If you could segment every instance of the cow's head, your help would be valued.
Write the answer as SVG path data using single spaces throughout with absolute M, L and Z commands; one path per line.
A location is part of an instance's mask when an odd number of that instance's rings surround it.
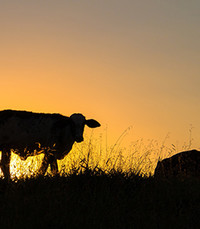
M 100 123 L 93 119 L 90 119 L 86 120 L 84 116 L 81 114 L 77 113 L 70 115 L 70 119 L 72 120 L 72 130 L 74 138 L 76 142 L 82 142 L 84 140 L 83 137 L 83 133 L 85 125 L 86 125 L 91 128 L 95 128 L 100 126 Z

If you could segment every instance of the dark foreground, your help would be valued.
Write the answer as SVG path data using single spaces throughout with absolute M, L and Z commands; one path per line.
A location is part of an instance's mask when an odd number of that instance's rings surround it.
M 152 178 L 143 178 L 132 174 L 128 176 L 120 173 L 94 175 L 90 173 L 86 173 L 67 177 L 40 177 L 8 183 L 0 179 L 0 229 L 21 228 L 37 229 L 73 228 L 114 229 L 145 228 L 159 228 L 163 229 L 174 228 L 189 229 L 196 228 L 200 228 L 200 181 L 193 179 L 183 181 L 172 179 L 174 180 L 157 181 Z

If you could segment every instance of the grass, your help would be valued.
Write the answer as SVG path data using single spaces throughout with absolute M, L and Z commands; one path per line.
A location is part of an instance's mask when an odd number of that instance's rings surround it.
M 200 180 L 194 178 L 182 180 L 177 179 L 159 180 L 154 179 L 153 172 L 159 157 L 164 157 L 176 153 L 176 146 L 165 147 L 164 141 L 160 146 L 156 141 L 150 141 L 146 144 L 143 140 L 136 141 L 127 149 L 120 148 L 119 143 L 111 147 L 102 147 L 100 140 L 93 140 L 89 140 L 80 145 L 76 145 L 64 161 L 59 164 L 60 176 L 52 177 L 49 171 L 46 176 L 39 176 L 35 171 L 41 162 L 40 158 L 30 158 L 28 162 L 19 162 L 17 156 L 13 156 L 13 178 L 12 182 L 7 183 L 4 179 L 0 179 L 0 228 L 4 229 L 17 228 L 46 228 L 50 229 L 57 228 L 96 228 L 94 229 L 131 228 L 159 228 L 163 229 L 174 228 L 200 228 Z M 26 167 L 24 163 L 29 163 Z M 15 163 L 21 163 L 14 166 Z
M 78 175 L 76 173 L 67 176 L 49 177 L 37 177 L 18 180 L 6 184 L 3 179 L 0 182 L 0 222 L 1 228 L 65 228 L 157 228 L 200 228 L 200 222 L 199 216 L 200 212 L 200 184 L 199 180 L 177 180 L 157 181 L 152 177 L 147 177 L 115 171 L 109 174 L 105 173 L 97 174 L 95 170 L 86 170 Z

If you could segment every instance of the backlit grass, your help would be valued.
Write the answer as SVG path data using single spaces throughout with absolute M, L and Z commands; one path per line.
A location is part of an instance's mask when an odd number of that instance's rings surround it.
M 102 134 L 97 138 L 94 137 L 92 132 L 91 136 L 85 136 L 84 142 L 74 144 L 72 149 L 68 155 L 62 160 L 58 161 L 59 171 L 60 175 L 71 175 L 75 170 L 77 174 L 84 171 L 86 169 L 94 170 L 100 172 L 109 173 L 113 171 L 116 171 L 128 173 L 133 173 L 144 176 L 150 176 L 154 174 L 154 171 L 158 161 L 171 156 L 183 150 L 188 150 L 192 148 L 192 126 L 189 130 L 189 137 L 188 142 L 183 143 L 181 147 L 173 144 L 166 144 L 169 139 L 169 135 L 161 142 L 154 140 L 147 140 L 141 139 L 134 141 L 127 147 L 121 147 L 121 143 L 132 127 L 129 127 L 121 134 L 114 145 L 108 145 L 107 140 Z M 11 167 L 11 177 L 14 179 L 24 178 L 37 176 L 40 165 L 44 156 L 43 154 L 36 156 L 29 157 L 23 162 L 18 155 L 12 153 L 10 169 Z M 51 175 L 50 169 L 48 167 L 47 174 Z M 0 177 L 2 173 L 0 169 Z
M 170 156 L 178 152 L 176 148 L 173 144 L 169 147 L 165 146 L 165 142 L 159 144 L 157 141 L 153 140 L 144 141 L 143 139 L 138 140 L 134 142 L 128 147 L 120 147 L 120 143 L 117 143 L 112 146 L 104 146 L 100 138 L 97 139 L 93 138 L 87 138 L 83 143 L 75 143 L 70 153 L 62 160 L 58 161 L 59 171 L 61 175 L 65 174 L 65 175 L 77 172 L 77 174 L 87 169 L 109 173 L 112 171 L 118 171 L 123 172 L 130 173 L 134 172 L 136 174 L 148 176 L 153 175 L 158 159 L 162 159 Z M 33 156 L 28 158 L 23 162 L 18 155 L 12 153 L 11 162 L 11 178 L 24 178 L 28 177 L 37 176 L 37 172 L 41 164 L 44 155 Z M 46 173 L 51 174 L 49 167 Z
M 67 228 L 71 229 L 78 228 L 112 229 L 123 228 L 163 228 L 200 228 L 200 218 L 199 220 L 200 207 L 199 194 L 200 182 L 197 178 L 181 180 L 175 178 L 166 180 L 156 180 L 151 176 L 157 163 L 158 157 L 163 158 L 171 155 L 177 153 L 177 148 L 173 145 L 167 147 L 164 142 L 160 144 L 153 140 L 145 141 L 141 139 L 132 143 L 128 148 L 123 148 L 118 144 L 109 147 L 102 144 L 101 139 L 87 138 L 87 140 L 81 144 L 75 144 L 72 151 L 67 155 L 65 159 L 59 162 L 59 166 L 60 176 L 52 177 L 49 169 L 46 176 L 38 176 L 37 171 L 43 157 L 43 155 L 35 157 L 30 157 L 25 161 L 21 161 L 17 155 L 13 154 L 11 164 L 11 170 L 13 181 L 7 183 L 4 179 L 0 179 L 0 227 L 9 229 L 14 228 L 35 228 Z

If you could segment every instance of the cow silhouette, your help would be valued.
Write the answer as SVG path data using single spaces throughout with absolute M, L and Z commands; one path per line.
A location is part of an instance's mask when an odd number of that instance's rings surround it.
M 187 151 L 181 152 L 171 157 L 158 162 L 157 167 L 156 166 L 154 177 L 156 178 L 160 178 L 179 177 L 199 177 L 200 179 L 200 151 L 194 150 L 189 150 L 191 151 Z
M 11 150 L 13 150 L 15 154 L 19 155 L 22 160 L 26 160 L 27 157 L 44 153 L 44 157 L 39 172 L 41 174 L 45 174 L 49 165 L 53 174 L 57 174 L 58 170 L 57 160 L 63 159 L 71 150 L 74 142 L 83 142 L 83 133 L 85 125 L 91 128 L 95 128 L 100 126 L 99 122 L 93 119 L 87 119 L 81 114 L 74 114 L 69 117 L 64 116 L 60 114 L 52 114 L 36 113 L 24 111 L 4 110 L 0 112 L 0 151 L 2 151 L 2 157 L 0 166 L 5 178 L 10 180 L 10 168 Z

